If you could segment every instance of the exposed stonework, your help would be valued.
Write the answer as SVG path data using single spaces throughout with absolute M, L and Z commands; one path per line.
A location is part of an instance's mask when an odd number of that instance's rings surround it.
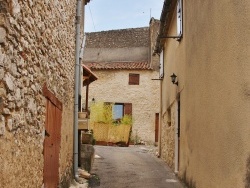
M 128 103 L 132 103 L 132 115 L 134 120 L 132 130 L 132 135 L 134 139 L 137 138 L 150 144 L 153 144 L 155 139 L 155 113 L 159 113 L 159 99 L 158 95 L 159 91 L 159 82 L 150 79 L 158 77 L 158 72 L 147 70 L 109 70 L 108 75 L 106 70 L 99 70 L 93 72 L 98 76 L 98 80 L 92 83 L 89 87 L 89 99 L 95 98 L 96 101 L 107 102 Z M 140 85 L 128 85 L 129 73 L 133 73 L 140 74 Z
M 3 43 L 5 43 L 6 31 L 4 28 L 0 27 L 0 44 Z
M 150 23 L 149 31 L 150 35 L 150 52 L 151 52 L 150 56 L 151 66 L 155 71 L 159 71 L 159 55 L 153 55 L 153 53 L 154 47 L 156 43 L 156 39 L 158 35 L 160 25 L 160 21 L 153 18 L 151 18 Z
M 0 136 L 5 134 L 5 129 L 6 131 L 5 124 L 5 120 L 4 116 L 0 116 Z
M 161 137 L 161 143 L 160 147 L 161 153 L 161 157 L 168 165 L 172 170 L 174 170 L 174 166 L 175 148 L 175 125 L 176 127 L 175 120 L 175 105 L 172 105 L 170 109 L 164 113 L 162 118 Z
M 8 1 L 0 1 L 0 146 L 1 150 L 0 159 L 1 168 L 0 173 L 0 183 L 1 187 L 41 187 L 43 183 L 43 157 L 44 129 L 46 113 L 46 100 L 42 92 L 43 85 L 46 84 L 51 92 L 62 102 L 63 106 L 61 138 L 60 163 L 60 181 L 69 181 L 72 175 L 73 126 L 73 102 L 75 34 L 75 3 L 67 0 L 57 1 L 50 2 L 46 0 L 38 1 L 36 0 L 30 1 L 7 0 Z

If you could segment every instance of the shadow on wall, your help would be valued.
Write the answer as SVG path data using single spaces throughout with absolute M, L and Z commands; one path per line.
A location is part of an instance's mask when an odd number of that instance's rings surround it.
M 196 188 L 196 183 L 191 179 L 193 178 L 189 179 L 187 177 L 186 170 L 185 170 L 182 177 L 181 178 L 182 182 L 189 188 Z
M 246 163 L 246 171 L 245 184 L 245 188 L 250 188 L 250 154 L 249 156 Z
M 7 12 L 8 6 L 11 6 L 9 5 L 8 4 L 6 1 L 0 1 L 0 13 L 7 13 L 8 11 Z

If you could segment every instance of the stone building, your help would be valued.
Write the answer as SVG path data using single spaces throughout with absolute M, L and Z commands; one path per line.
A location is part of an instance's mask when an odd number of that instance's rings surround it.
M 162 11 L 160 29 L 155 50 L 161 59 L 161 104 L 160 121 L 161 129 L 160 155 L 190 187 L 205 188 L 211 187 L 216 188 L 228 187 L 226 188 L 250 187 L 250 144 L 249 140 L 250 132 L 250 75 L 250 55 L 250 41 L 249 37 L 250 31 L 250 1 L 237 2 L 224 0 L 218 1 L 199 1 L 165 0 Z M 177 79 L 172 81 L 170 76 Z
M 157 127 L 159 111 L 159 80 L 152 80 L 159 77 L 159 58 L 155 56 L 152 56 L 152 51 L 159 27 L 159 21 L 152 18 L 150 22 L 150 27 L 136 28 L 87 33 L 85 52 L 83 58 L 83 63 L 89 67 L 98 76 L 98 80 L 90 86 L 89 100 L 114 103 L 115 108 L 119 110 L 120 115 L 114 114 L 114 119 L 120 118 L 127 113 L 132 114 L 133 119 L 132 134 L 133 138 L 142 141 L 153 144 L 153 143 L 157 142 L 157 129 L 155 132 L 155 127 Z
M 8 0 L 6 1 L 0 1 L 0 147 L 1 151 L 0 156 L 0 187 L 43 187 L 56 187 L 58 183 L 61 187 L 67 187 L 69 181 L 72 177 L 73 155 L 73 104 L 75 49 L 75 17 L 76 3 L 68 0 L 54 1 L 40 0 L 42 1 L 28 1 Z M 89 2 L 89 0 L 84 0 L 84 4 Z M 50 177 L 53 177 L 52 183 Z

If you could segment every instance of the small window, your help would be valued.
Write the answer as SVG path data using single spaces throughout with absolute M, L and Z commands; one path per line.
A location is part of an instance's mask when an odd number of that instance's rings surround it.
M 141 74 L 134 74 L 130 73 L 129 76 L 129 85 L 139 85 L 140 75 Z
M 114 119 L 117 123 L 121 121 L 122 118 L 126 115 L 132 116 L 132 103 L 114 103 L 113 106 L 113 121 Z
M 124 105 L 119 103 L 115 103 L 113 107 L 113 119 L 118 120 L 116 119 L 121 119 L 123 117 L 124 111 L 123 112 L 124 108 Z
M 177 37 L 178 35 L 181 39 L 181 37 L 183 33 L 182 28 L 182 23 L 183 25 L 182 20 L 182 0 L 178 0 L 177 3 Z

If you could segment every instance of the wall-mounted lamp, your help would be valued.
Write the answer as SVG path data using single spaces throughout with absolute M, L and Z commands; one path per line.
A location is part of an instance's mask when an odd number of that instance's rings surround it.
M 178 87 L 178 81 L 176 80 L 177 76 L 173 73 L 170 77 L 171 77 L 172 83 L 177 85 Z

